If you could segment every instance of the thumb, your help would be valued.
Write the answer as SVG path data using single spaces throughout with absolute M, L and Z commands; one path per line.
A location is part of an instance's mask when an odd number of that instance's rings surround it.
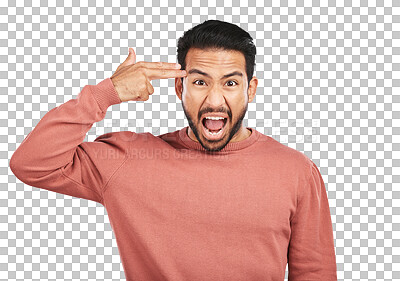
M 132 65 L 136 63 L 136 55 L 133 49 L 131 48 L 129 48 L 129 52 L 128 56 L 125 60 L 125 61 L 120 64 L 117 68 L 113 75 L 111 77 L 115 76 L 120 70 L 130 65 Z
M 136 62 L 136 55 L 133 49 L 134 48 L 129 48 L 129 53 L 127 58 L 125 62 L 126 66 L 127 65 L 135 64 Z

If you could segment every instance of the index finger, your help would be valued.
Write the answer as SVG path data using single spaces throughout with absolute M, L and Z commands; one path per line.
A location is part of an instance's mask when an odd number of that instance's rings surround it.
M 141 61 L 136 63 L 137 65 L 142 66 L 148 68 L 159 68 L 176 69 L 180 69 L 181 67 L 181 65 L 177 63 L 159 62 L 149 62 Z
M 171 78 L 179 77 L 183 77 L 187 75 L 185 70 L 174 69 L 158 68 L 145 68 L 145 72 L 147 76 L 150 80 L 158 79 Z

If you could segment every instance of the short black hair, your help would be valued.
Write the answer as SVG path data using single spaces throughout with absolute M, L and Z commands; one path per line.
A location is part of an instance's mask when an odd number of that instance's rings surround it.
M 244 55 L 246 63 L 246 72 L 249 84 L 253 76 L 255 64 L 256 47 L 253 42 L 253 39 L 249 33 L 238 26 L 234 24 L 218 20 L 208 20 L 184 32 L 183 36 L 179 38 L 177 46 L 177 59 L 182 69 L 186 69 L 186 65 L 185 58 L 190 48 L 209 49 L 213 49 L 234 50 L 239 51 Z

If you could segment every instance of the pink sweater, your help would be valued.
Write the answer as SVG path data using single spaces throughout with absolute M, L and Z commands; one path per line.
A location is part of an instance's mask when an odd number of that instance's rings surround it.
M 221 152 L 207 153 L 199 143 L 190 139 L 187 134 L 188 127 L 158 136 L 128 131 L 108 133 L 100 136 L 93 142 L 83 142 L 86 134 L 94 123 L 103 120 L 110 105 L 122 103 L 111 81 L 108 77 L 96 85 L 88 85 L 83 88 L 78 97 L 50 110 L 27 136 L 11 157 L 10 168 L 17 178 L 28 185 L 80 198 L 96 201 L 106 208 L 116 239 L 127 280 L 172 280 L 176 281 L 219 280 L 239 281 L 284 280 L 286 265 L 288 264 L 289 280 L 311 280 L 326 281 L 337 280 L 333 232 L 327 195 L 323 180 L 317 166 L 302 153 L 286 146 L 252 128 L 251 136 L 242 141 L 228 144 Z

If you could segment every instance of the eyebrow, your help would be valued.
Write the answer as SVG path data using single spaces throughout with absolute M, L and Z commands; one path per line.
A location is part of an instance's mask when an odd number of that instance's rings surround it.
M 197 73 L 204 76 L 211 78 L 212 77 L 208 74 L 198 69 L 194 68 L 190 70 L 189 70 L 188 74 Z M 243 75 L 242 73 L 238 71 L 234 71 L 234 72 L 227 74 L 221 77 L 221 79 L 222 79 L 237 75 L 238 76 L 243 77 Z

